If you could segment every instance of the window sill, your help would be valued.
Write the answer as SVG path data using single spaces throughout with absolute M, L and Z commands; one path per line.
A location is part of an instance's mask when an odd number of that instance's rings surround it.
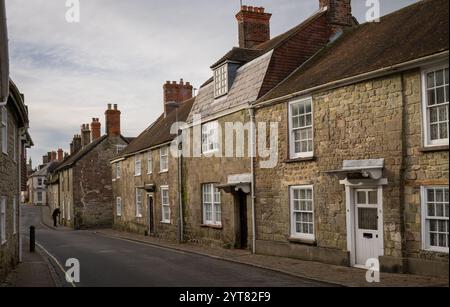
M 429 146 L 423 147 L 419 149 L 419 152 L 424 153 L 432 152 L 449 151 L 449 145 L 442 145 L 440 146 Z
M 140 174 L 135 174 L 134 177 L 140 177 L 142 175 Z
M 163 224 L 170 225 L 173 224 L 169 221 L 161 221 L 160 223 Z
M 315 239 L 310 239 L 294 237 L 291 237 L 287 240 L 291 243 L 299 244 L 312 245 L 316 245 L 316 243 Z
M 2 246 L 6 245 L 7 241 L 5 240 L 6 241 L 2 241 L 0 245 L 1 246 Z
M 214 229 L 221 230 L 223 229 L 223 225 L 219 225 L 205 224 L 201 224 L 200 227 L 203 228 L 209 228 Z
M 160 171 L 159 174 L 164 174 L 170 172 L 167 170 L 162 170 L 164 171 Z
M 283 162 L 288 163 L 292 163 L 307 162 L 311 161 L 311 162 L 316 160 L 316 157 L 314 156 L 310 156 L 312 157 L 304 157 L 288 159 Z
M 143 216 L 141 215 L 137 215 L 136 218 L 143 218 Z
M 429 247 L 424 249 L 425 252 L 432 252 L 445 254 L 449 254 L 449 249 L 433 247 Z

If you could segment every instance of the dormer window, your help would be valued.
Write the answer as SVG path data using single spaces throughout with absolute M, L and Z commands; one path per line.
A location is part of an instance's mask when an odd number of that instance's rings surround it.
M 229 65 L 225 64 L 214 70 L 214 98 L 218 98 L 228 93 L 228 66 Z

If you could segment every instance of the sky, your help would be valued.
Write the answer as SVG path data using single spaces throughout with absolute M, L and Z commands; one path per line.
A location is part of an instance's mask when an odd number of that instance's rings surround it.
M 34 168 L 42 161 L 42 157 L 46 152 L 60 148 L 68 151 L 73 135 L 79 133 L 81 124 L 90 123 L 93 117 L 100 118 L 104 132 L 104 114 L 108 103 L 117 104 L 122 112 L 121 124 L 123 136 L 136 136 L 153 122 L 163 111 L 162 86 L 165 82 L 183 79 L 190 82 L 197 88 L 212 75 L 211 65 L 234 46 L 238 46 L 237 24 L 235 16 L 239 9 L 239 0 L 80 0 L 80 23 L 67 23 L 65 16 L 67 11 L 66 0 L 6 0 L 9 32 L 11 76 L 25 97 L 30 112 L 30 132 L 35 145 L 29 152 Z M 283 33 L 307 18 L 318 9 L 319 0 L 243 0 L 245 5 L 262 6 L 273 15 L 271 21 L 271 32 L 273 36 Z M 380 0 L 381 14 L 386 14 L 418 1 L 416 0 Z M 366 12 L 365 0 L 352 0 L 353 15 L 363 23 Z

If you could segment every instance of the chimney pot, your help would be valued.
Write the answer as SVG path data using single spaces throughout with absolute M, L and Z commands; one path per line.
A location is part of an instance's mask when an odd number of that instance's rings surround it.
M 115 103 L 113 111 L 112 109 L 108 109 L 105 113 L 105 120 L 106 134 L 109 136 L 120 136 L 121 132 L 121 125 L 120 121 L 121 113 L 119 109 L 117 103 L 116 105 Z

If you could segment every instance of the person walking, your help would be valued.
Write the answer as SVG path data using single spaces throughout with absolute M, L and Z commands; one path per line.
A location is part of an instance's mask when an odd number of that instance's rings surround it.
M 53 211 L 52 218 L 53 216 L 54 227 L 57 227 L 57 222 L 59 215 L 60 217 L 61 212 L 59 208 L 57 208 Z

